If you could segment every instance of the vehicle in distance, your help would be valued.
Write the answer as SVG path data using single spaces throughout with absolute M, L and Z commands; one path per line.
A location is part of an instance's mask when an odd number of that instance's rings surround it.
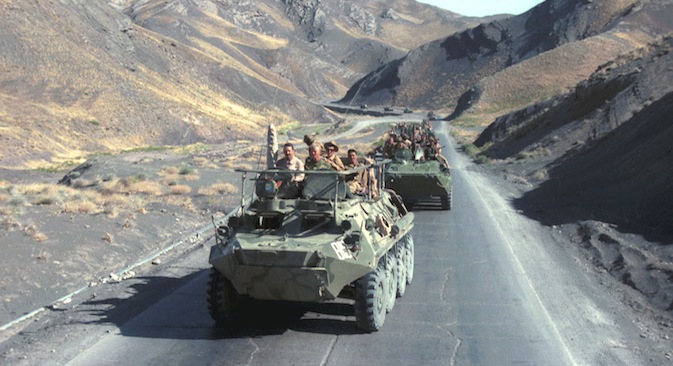
M 391 144 L 384 149 L 392 160 L 386 164 L 384 178 L 386 188 L 391 189 L 401 196 L 406 206 L 410 208 L 417 204 L 421 204 L 425 206 L 439 204 L 443 210 L 450 210 L 452 203 L 452 178 L 448 162 L 441 154 L 441 147 L 428 122 L 424 120 L 423 124 L 409 123 L 397 124 L 389 134 L 393 141 L 398 141 Z

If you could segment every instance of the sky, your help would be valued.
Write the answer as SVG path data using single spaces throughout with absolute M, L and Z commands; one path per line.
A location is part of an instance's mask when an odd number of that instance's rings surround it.
M 433 5 L 466 16 L 483 16 L 507 13 L 517 15 L 525 12 L 545 0 L 416 0 L 419 2 Z

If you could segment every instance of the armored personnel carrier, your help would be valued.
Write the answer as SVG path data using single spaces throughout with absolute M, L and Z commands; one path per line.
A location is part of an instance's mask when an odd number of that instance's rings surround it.
M 397 143 L 387 147 L 388 154 L 392 156 L 392 161 L 386 164 L 384 178 L 386 188 L 391 189 L 401 196 L 406 206 L 410 208 L 417 204 L 422 204 L 426 206 L 439 204 L 442 209 L 450 211 L 452 203 L 452 179 L 448 162 L 441 154 L 441 148 L 438 143 L 427 123 L 396 126 L 390 134 Z
M 216 229 L 216 243 L 211 249 L 209 261 L 212 266 L 208 283 L 207 302 L 211 317 L 219 323 L 244 321 L 246 304 L 253 300 L 274 300 L 304 302 L 326 302 L 340 297 L 352 299 L 357 327 L 368 332 L 379 330 L 384 322 L 386 314 L 392 309 L 396 298 L 403 295 L 408 284 L 412 281 L 414 268 L 414 243 L 411 235 L 414 215 L 407 210 L 399 196 L 381 186 L 382 179 L 378 179 L 377 186 L 368 187 L 362 195 L 351 193 L 347 182 L 351 176 L 365 170 L 374 175 L 381 168 L 380 164 L 369 164 L 344 172 L 320 170 L 303 172 L 305 178 L 300 183 L 293 182 L 287 170 L 238 170 L 242 175 L 242 198 L 239 212 Z M 252 181 L 251 194 L 246 194 L 247 181 Z

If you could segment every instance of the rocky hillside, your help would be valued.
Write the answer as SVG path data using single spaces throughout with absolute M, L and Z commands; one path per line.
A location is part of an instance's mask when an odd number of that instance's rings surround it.
M 404 55 L 408 49 L 477 24 L 480 19 L 468 18 L 408 0 L 381 1 L 249 0 L 95 0 L 31 1 L 5 0 L 0 6 L 0 166 L 9 168 L 45 166 L 73 160 L 93 152 L 116 151 L 146 146 L 208 143 L 255 138 L 272 119 L 276 124 L 333 122 L 338 118 L 320 106 L 319 102 L 343 95 L 352 83 L 380 65 Z
M 355 84 L 346 95 L 343 101 L 385 105 L 409 105 L 418 108 L 440 109 L 455 116 L 467 110 L 479 114 L 483 125 L 491 123 L 494 111 L 501 114 L 567 91 L 579 82 L 589 77 L 597 67 L 622 54 L 643 46 L 657 37 L 672 30 L 673 3 L 669 0 L 548 0 L 524 14 L 484 24 L 429 43 L 413 50 L 407 55 L 380 68 Z
M 527 206 L 547 209 L 555 206 L 557 214 L 547 217 L 553 225 L 581 219 L 589 219 L 613 223 L 629 231 L 649 235 L 664 235 L 673 238 L 673 211 L 669 205 L 673 200 L 673 173 L 670 168 L 673 164 L 671 115 L 673 110 L 673 36 L 668 35 L 643 48 L 618 58 L 600 67 L 588 80 L 581 83 L 571 92 L 501 117 L 485 130 L 476 141 L 476 145 L 488 147 L 482 153 L 493 159 L 502 160 L 515 159 L 537 161 L 540 167 L 520 174 L 528 181 L 543 184 L 524 196 L 521 203 Z

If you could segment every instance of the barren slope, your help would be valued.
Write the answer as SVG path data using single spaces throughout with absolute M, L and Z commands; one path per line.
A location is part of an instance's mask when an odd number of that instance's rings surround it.
M 6 0 L 0 7 L 0 127 L 1 131 L 0 166 L 25 168 L 77 161 L 89 153 L 116 151 L 150 145 L 176 145 L 200 142 L 210 143 L 257 138 L 271 117 L 277 125 L 296 123 L 336 122 L 338 118 L 317 103 L 343 94 L 350 84 L 379 65 L 404 54 L 406 48 L 447 34 L 461 27 L 476 24 L 477 19 L 465 18 L 406 0 L 368 2 L 272 0 L 249 1 L 179 0 L 167 2 L 154 0 L 64 1 L 32 1 Z M 403 33 L 423 35 L 413 38 L 399 36 Z

